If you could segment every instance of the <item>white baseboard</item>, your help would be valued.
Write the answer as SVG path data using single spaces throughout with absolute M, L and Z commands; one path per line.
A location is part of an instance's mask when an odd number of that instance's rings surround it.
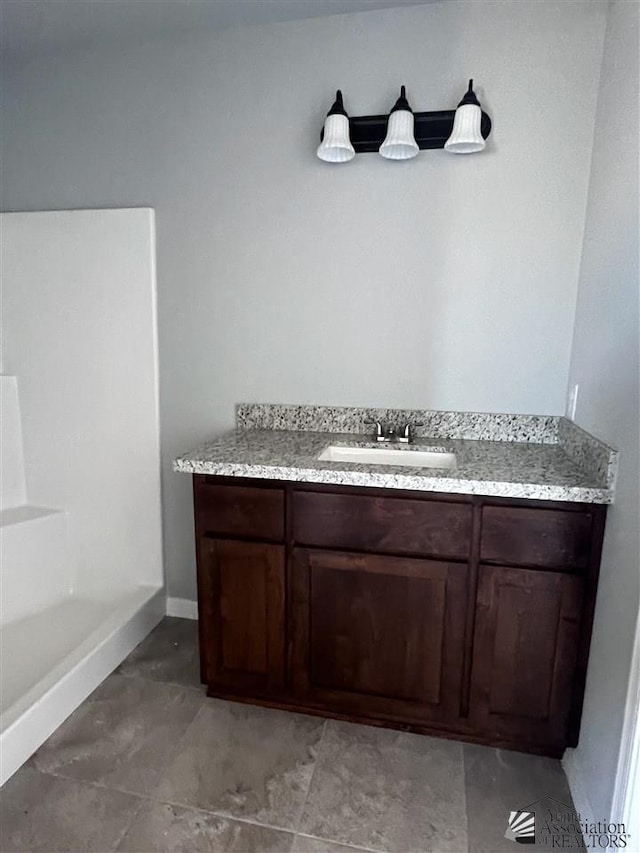
M 166 615 L 169 616 L 194 620 L 198 620 L 198 614 L 197 601 L 173 597 L 167 597 L 166 602 Z
M 577 750 L 571 748 L 567 748 L 562 759 L 562 765 L 565 772 L 576 812 L 579 814 L 582 824 L 586 821 L 590 823 L 596 822 L 593 811 L 587 792 L 583 768 Z M 600 819 L 605 819 L 601 814 Z

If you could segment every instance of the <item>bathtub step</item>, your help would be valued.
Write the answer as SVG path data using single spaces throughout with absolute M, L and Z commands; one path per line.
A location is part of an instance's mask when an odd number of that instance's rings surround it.
M 73 571 L 67 552 L 67 516 L 63 511 L 36 506 L 24 505 L 0 511 L 0 624 L 3 625 L 44 609 L 68 596 L 72 589 Z
M 0 627 L 0 786 L 4 783 L 63 721 L 158 623 L 165 612 L 165 598 L 163 589 L 139 586 L 102 599 L 70 596 L 45 610 Z

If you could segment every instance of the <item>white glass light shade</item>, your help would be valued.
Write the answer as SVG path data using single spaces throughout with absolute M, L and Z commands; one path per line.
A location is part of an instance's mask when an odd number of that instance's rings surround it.
M 465 154 L 474 153 L 484 150 L 486 143 L 481 133 L 481 120 L 482 116 L 481 109 L 477 104 L 468 103 L 460 105 L 456 110 L 452 132 L 444 147 L 449 153 Z
M 355 155 L 355 151 L 351 143 L 349 133 L 349 120 L 347 116 L 340 114 L 328 114 L 325 120 L 323 138 L 317 150 L 317 156 L 325 162 L 340 163 L 350 161 Z
M 390 160 L 406 160 L 414 157 L 420 152 L 414 136 L 414 116 L 411 111 L 398 109 L 391 112 L 389 116 L 386 137 L 379 150 L 380 155 Z

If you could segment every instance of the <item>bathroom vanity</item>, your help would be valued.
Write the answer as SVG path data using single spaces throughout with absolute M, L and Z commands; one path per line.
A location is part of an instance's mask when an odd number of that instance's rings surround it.
M 607 503 L 612 499 L 612 452 L 603 446 L 580 449 L 603 473 L 583 471 L 558 442 L 503 441 L 471 439 L 444 439 L 459 460 L 455 471 L 356 465 L 309 461 L 336 436 L 316 431 L 244 429 L 176 461 L 176 468 L 193 473 L 197 557 L 201 676 L 211 695 L 557 756 L 577 744 Z M 504 480 L 469 478 L 474 451 L 499 470 L 501 451 L 526 469 L 538 455 L 556 460 L 537 485 L 513 477 L 506 497 Z M 569 500 L 528 497 L 556 489 Z M 278 443 L 281 465 L 264 464 Z M 372 485 L 350 484 L 364 475 Z

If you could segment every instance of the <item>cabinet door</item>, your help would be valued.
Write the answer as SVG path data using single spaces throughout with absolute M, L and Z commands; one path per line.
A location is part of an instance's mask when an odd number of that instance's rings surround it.
M 518 739 L 533 743 L 564 746 L 566 739 L 579 634 L 583 583 L 576 577 L 559 573 L 481 565 L 478 590 L 470 707 L 471 720 L 477 730 L 496 738 Z
M 377 556 L 295 548 L 291 569 L 293 640 L 293 686 L 297 696 L 320 707 L 328 707 L 344 713 L 368 714 L 419 722 L 457 718 L 459 714 L 466 594 L 466 565 L 415 559 Z
M 285 561 L 283 545 L 249 543 L 202 537 L 198 546 L 199 608 L 202 672 L 204 682 L 214 687 L 245 688 L 262 692 L 277 690 L 284 684 L 285 650 L 284 589 Z

